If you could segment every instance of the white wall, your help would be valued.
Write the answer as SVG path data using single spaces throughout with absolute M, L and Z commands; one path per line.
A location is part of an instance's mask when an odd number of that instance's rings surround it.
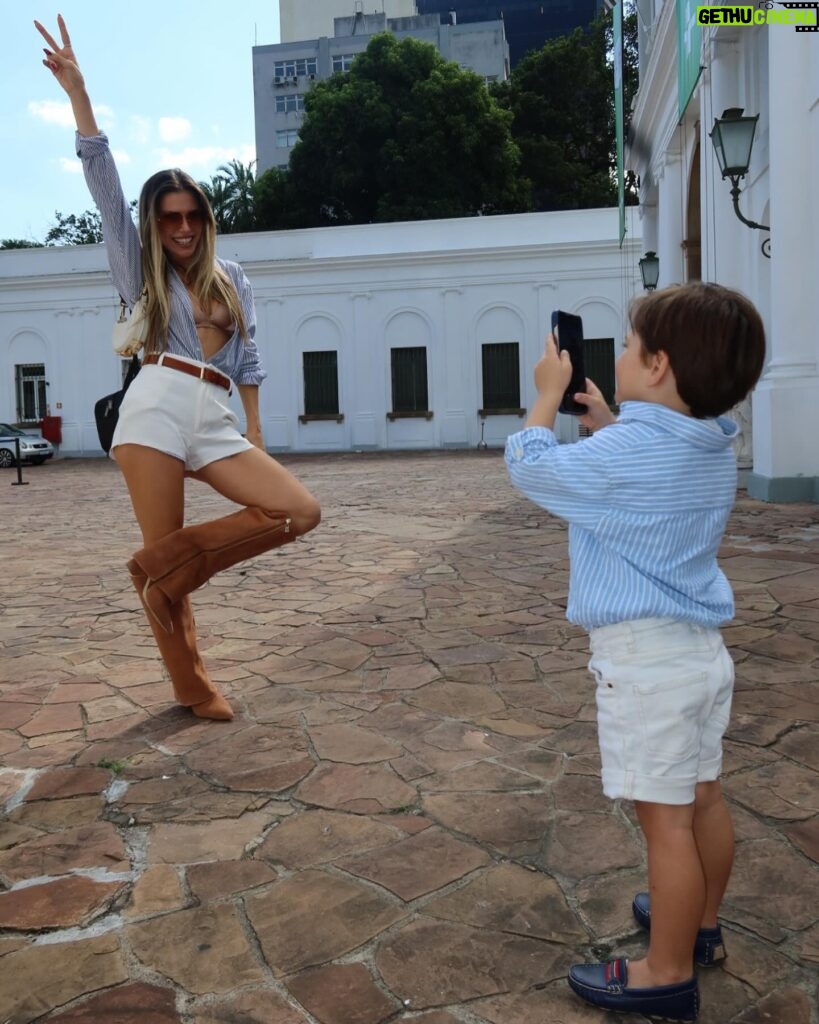
M 532 367 L 539 356 L 553 307 L 582 314 L 588 337 L 613 337 L 619 347 L 628 303 L 638 286 L 641 239 L 629 236 L 622 250 L 618 247 L 616 209 L 430 221 L 224 236 L 219 241 L 220 256 L 241 262 L 253 285 L 258 315 L 257 341 L 269 376 L 260 393 L 266 443 L 271 450 L 312 451 L 476 446 L 481 436 L 477 410 L 482 406 L 481 345 L 487 341 L 521 343 L 521 403 L 528 408 L 533 400 Z M 15 420 L 14 365 L 42 361 L 46 366 L 50 412 L 63 417 L 63 455 L 100 455 L 93 420 L 93 401 L 119 386 L 120 364 L 110 347 L 110 329 L 118 306 L 101 246 L 0 252 L 0 420 Z M 391 408 L 390 347 L 427 345 L 430 408 L 434 418 L 387 420 Z M 298 422 L 303 409 L 302 351 L 319 348 L 338 350 L 340 411 L 344 422 Z M 498 446 L 522 423 L 516 416 L 492 416 L 486 420 L 485 441 Z M 560 433 L 567 440 L 574 436 L 575 420 L 561 416 Z

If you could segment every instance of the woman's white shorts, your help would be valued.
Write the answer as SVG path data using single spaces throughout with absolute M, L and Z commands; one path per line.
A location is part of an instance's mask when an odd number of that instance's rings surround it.
M 591 657 L 589 667 L 597 682 L 596 696 L 604 794 L 610 797 L 678 805 L 694 802 L 696 783 L 718 779 L 722 760 L 722 738 L 729 721 L 735 669 L 718 630 L 669 619 L 654 619 L 621 622 L 590 631 Z
M 155 364 L 143 365 L 124 397 L 113 438 L 111 454 L 119 444 L 136 444 L 154 448 L 183 461 L 187 470 L 196 471 L 213 462 L 252 448 L 251 443 L 240 434 L 238 419 L 227 403 L 228 393 L 224 388 L 175 369 Z M 205 365 L 177 355 L 173 357 L 196 366 Z

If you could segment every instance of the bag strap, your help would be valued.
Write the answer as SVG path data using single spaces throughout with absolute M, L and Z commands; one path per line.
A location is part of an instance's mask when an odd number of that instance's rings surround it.
M 140 294 L 133 306 L 129 306 L 128 302 L 121 294 L 119 295 L 120 303 L 120 309 L 117 322 L 122 323 L 128 318 L 124 315 L 126 310 L 133 310 L 137 303 L 147 297 L 148 291 L 147 286 L 145 283 Z

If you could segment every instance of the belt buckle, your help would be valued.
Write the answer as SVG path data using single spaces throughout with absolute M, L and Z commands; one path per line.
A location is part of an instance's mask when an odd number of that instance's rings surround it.
M 202 365 L 200 368 L 200 372 L 199 377 L 200 381 L 201 381 L 205 380 L 205 376 L 206 366 Z

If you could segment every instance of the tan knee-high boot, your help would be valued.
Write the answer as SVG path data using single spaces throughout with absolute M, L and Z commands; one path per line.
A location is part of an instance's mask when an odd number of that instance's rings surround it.
M 132 576 L 144 574 L 147 578 L 142 594 L 144 603 L 159 625 L 169 633 L 174 629 L 172 605 L 205 583 L 215 573 L 295 539 L 290 517 L 282 513 L 250 507 L 223 518 L 177 530 L 135 553 L 128 566 Z
M 152 615 L 146 607 L 146 615 L 157 645 L 171 680 L 175 697 L 180 704 L 190 707 L 194 714 L 200 717 L 221 720 L 231 720 L 234 712 L 211 680 L 197 647 L 196 630 L 190 599 L 185 597 L 171 606 L 172 632 L 167 632 L 157 624 Z M 141 598 L 146 582 L 145 574 L 132 575 L 132 582 Z

